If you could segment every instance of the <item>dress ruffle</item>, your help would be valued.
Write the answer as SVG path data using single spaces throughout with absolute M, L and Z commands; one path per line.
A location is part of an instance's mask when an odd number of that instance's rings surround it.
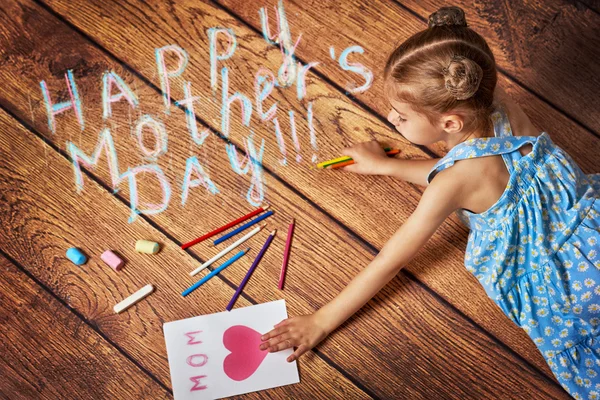
M 439 171 L 451 167 L 457 160 L 501 154 L 510 175 L 506 189 L 496 203 L 483 213 L 475 213 L 462 209 L 457 211 L 458 216 L 470 230 L 464 265 L 480 282 L 487 294 L 513 322 L 526 332 L 544 357 L 559 382 L 572 397 L 581 399 L 600 398 L 600 199 L 600 174 L 585 175 L 568 154 L 553 143 L 548 133 L 543 132 L 538 136 L 513 136 L 506 114 L 501 109 L 492 114 L 495 137 L 468 140 L 456 146 L 432 168 L 428 176 L 428 183 Z M 517 149 L 527 143 L 532 143 L 532 151 L 523 157 Z

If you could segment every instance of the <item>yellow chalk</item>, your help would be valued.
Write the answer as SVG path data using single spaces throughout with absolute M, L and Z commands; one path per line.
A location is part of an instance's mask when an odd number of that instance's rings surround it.
M 146 240 L 138 240 L 135 245 L 135 249 L 137 252 L 151 254 L 155 254 L 159 251 L 160 247 L 158 243 Z

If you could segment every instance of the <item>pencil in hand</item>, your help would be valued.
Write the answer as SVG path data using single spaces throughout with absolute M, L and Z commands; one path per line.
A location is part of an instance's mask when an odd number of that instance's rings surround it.
M 324 169 L 335 169 L 350 165 L 355 163 L 352 157 L 344 156 L 317 164 L 317 168 Z M 392 156 L 398 154 L 402 150 L 398 149 L 386 148 L 384 150 L 388 156 Z

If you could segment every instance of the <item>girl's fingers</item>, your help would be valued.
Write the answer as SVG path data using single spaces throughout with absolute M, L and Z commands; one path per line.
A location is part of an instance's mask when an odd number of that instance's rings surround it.
M 287 338 L 282 340 L 276 344 L 269 347 L 269 352 L 275 352 L 283 350 L 288 348 L 292 348 L 294 347 L 292 338 Z
M 355 164 L 351 164 L 337 169 L 342 170 L 350 172 L 356 172 L 354 171 L 358 168 L 356 162 Z
M 278 328 L 277 327 L 282 325 L 288 322 L 288 319 L 285 319 L 283 320 L 275 325 L 274 324 L 274 328 Z
M 264 341 L 268 340 L 281 334 L 285 332 L 287 332 L 287 327 L 283 326 L 281 326 L 270 331 L 262 336 L 261 335 L 261 340 Z
M 352 148 L 345 148 L 340 152 L 341 156 L 345 156 L 352 157 L 353 152 L 354 154 L 354 149 Z
M 259 346 L 259 349 L 264 350 L 270 348 L 274 346 L 281 341 L 289 338 L 289 334 L 288 333 L 284 333 L 271 339 L 267 341 L 263 341 Z
M 261 347 L 268 344 L 269 351 L 272 352 L 279 351 L 288 348 L 293 347 L 294 342 L 289 333 L 285 333 L 271 340 L 267 343 L 262 343 Z
M 302 344 L 301 344 L 292 355 L 290 355 L 287 359 L 288 362 L 291 362 L 295 360 L 306 352 L 308 351 L 308 347 Z

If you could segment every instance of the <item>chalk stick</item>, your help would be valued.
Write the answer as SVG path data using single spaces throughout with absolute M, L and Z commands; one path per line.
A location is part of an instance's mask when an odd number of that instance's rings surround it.
M 115 313 L 120 313 L 124 311 L 149 295 L 154 291 L 154 287 L 152 284 L 148 284 L 133 294 L 114 306 Z
M 124 263 L 124 261 L 113 252 L 110 250 L 106 250 L 103 254 L 102 252 L 101 258 L 104 262 L 116 271 L 119 271 L 122 267 Z
M 138 240 L 135 245 L 135 249 L 137 252 L 151 254 L 155 254 L 159 251 L 160 247 L 158 243 L 146 240 Z
M 80 265 L 84 264 L 87 260 L 86 256 L 77 248 L 73 247 L 74 248 L 69 248 L 66 252 L 66 257 L 76 265 Z

